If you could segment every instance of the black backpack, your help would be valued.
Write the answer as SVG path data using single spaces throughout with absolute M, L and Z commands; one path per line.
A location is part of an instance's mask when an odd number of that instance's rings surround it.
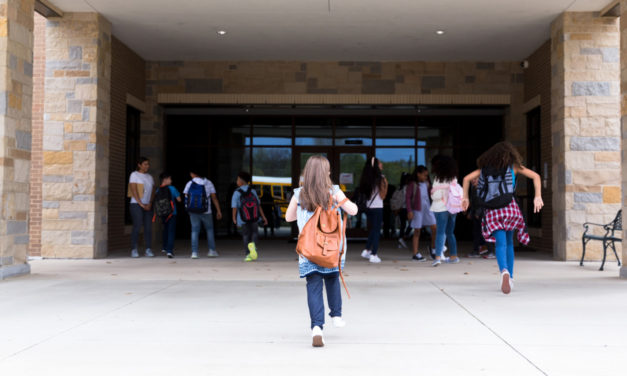
M 477 186 L 477 206 L 481 208 L 490 209 L 496 209 L 508 206 L 514 198 L 515 190 L 513 183 L 513 174 L 511 168 L 507 167 L 500 169 L 488 167 L 482 169 Z
M 170 188 L 167 186 L 161 186 L 156 192 L 153 206 L 154 210 L 154 214 L 153 221 L 155 217 L 160 217 L 165 223 L 173 215 L 174 211 L 174 203 L 171 192 Z
M 373 202 L 376 197 L 372 197 L 371 201 L 364 192 L 359 188 L 357 188 L 354 194 L 354 201 L 358 208 L 358 214 L 360 214 L 365 213 L 368 209 L 369 205 Z
M 247 223 L 255 222 L 259 220 L 260 215 L 260 211 L 259 202 L 256 197 L 253 193 L 250 185 L 247 190 L 237 189 L 240 193 L 240 198 L 239 213 L 242 220 Z

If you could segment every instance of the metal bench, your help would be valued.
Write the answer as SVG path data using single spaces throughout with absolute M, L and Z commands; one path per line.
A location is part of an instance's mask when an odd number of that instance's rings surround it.
M 607 248 L 610 247 L 613 251 L 618 261 L 618 266 L 621 265 L 615 246 L 615 242 L 622 242 L 622 210 L 619 210 L 613 221 L 607 224 L 584 223 L 585 230 L 582 236 L 583 249 L 580 266 L 583 266 L 584 256 L 585 258 L 586 244 L 591 240 L 598 240 L 603 242 L 603 258 L 601 266 L 599 270 L 603 270 L 606 259 Z M 606 231 L 604 235 L 589 234 L 590 226 L 595 226 L 602 227 Z M 618 232 L 617 237 L 614 233 Z

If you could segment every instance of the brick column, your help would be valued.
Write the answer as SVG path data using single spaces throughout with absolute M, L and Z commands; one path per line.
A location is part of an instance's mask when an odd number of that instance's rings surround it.
M 582 256 L 581 238 L 584 222 L 608 223 L 621 207 L 621 158 L 620 99 L 619 22 L 614 18 L 600 18 L 596 13 L 564 13 L 552 23 L 552 43 L 551 62 L 552 68 L 551 97 L 552 105 L 553 179 L 552 196 L 554 208 L 554 253 L 556 258 L 562 260 L 576 260 Z M 590 242 L 586 252 L 587 259 L 600 259 L 600 242 Z
M 0 174 L 0 279 L 14 275 L 29 273 L 30 268 L 27 262 L 28 234 L 29 174 L 31 151 L 32 74 L 33 28 L 34 0 L 0 0 Z
M 46 26 L 46 77 L 45 81 L 42 194 L 43 198 L 42 229 L 41 237 L 43 257 L 56 258 L 90 258 L 106 256 L 109 137 L 111 52 L 111 24 L 98 13 L 65 13 L 63 17 L 49 19 Z

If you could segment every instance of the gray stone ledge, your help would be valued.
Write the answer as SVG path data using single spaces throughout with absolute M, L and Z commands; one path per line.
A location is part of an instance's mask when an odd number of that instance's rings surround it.
M 31 269 L 29 264 L 15 264 L 17 265 L 4 266 L 0 266 L 0 280 L 21 275 L 30 274 Z

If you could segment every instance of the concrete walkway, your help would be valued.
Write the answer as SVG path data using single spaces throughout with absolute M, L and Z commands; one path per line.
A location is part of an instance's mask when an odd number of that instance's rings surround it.
M 230 241 L 223 245 L 221 258 L 192 260 L 186 257 L 146 259 L 112 258 L 104 260 L 45 260 L 32 262 L 32 275 L 0 282 L 0 375 L 424 375 L 624 375 L 627 371 L 623 356 L 627 353 L 627 281 L 618 279 L 616 262 L 609 262 L 604 272 L 597 271 L 599 263 L 590 263 L 582 268 L 575 263 L 556 262 L 535 253 L 520 253 L 516 266 L 516 287 L 507 297 L 497 290 L 496 260 L 463 259 L 463 263 L 432 268 L 429 263 L 408 262 L 408 253 L 385 243 L 381 252 L 383 264 L 372 265 L 357 256 L 362 244 L 352 244 L 345 276 L 353 299 L 343 301 L 347 328 L 337 329 L 327 325 L 325 332 L 326 348 L 312 349 L 304 284 L 298 277 L 293 245 L 280 241 L 262 242 L 260 261 L 244 264 L 238 242 Z

